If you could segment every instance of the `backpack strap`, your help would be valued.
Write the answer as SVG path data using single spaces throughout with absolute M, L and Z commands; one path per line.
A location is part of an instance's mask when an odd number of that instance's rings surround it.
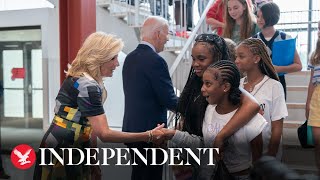
M 258 33 L 252 36 L 252 38 L 258 38 L 258 36 L 260 32 L 258 32 Z
M 286 34 L 284 32 L 280 31 L 279 31 L 281 39 L 284 40 L 286 39 Z

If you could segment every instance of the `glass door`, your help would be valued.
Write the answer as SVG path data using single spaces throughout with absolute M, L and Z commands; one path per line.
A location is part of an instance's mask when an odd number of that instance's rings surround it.
M 41 41 L 26 41 L 24 42 L 0 42 L 0 61 L 1 65 L 0 72 L 0 104 L 1 102 L 0 110 L 1 126 L 4 127 L 33 128 L 42 128 L 43 114 L 43 104 L 42 63 L 42 58 Z

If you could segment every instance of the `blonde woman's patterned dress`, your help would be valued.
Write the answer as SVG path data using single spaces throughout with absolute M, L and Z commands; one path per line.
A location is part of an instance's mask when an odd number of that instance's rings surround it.
M 88 117 L 104 114 L 103 103 L 106 98 L 106 91 L 102 83 L 100 84 L 87 74 L 84 74 L 80 77 L 67 77 L 63 83 L 56 98 L 55 115 L 49 128 L 45 134 L 39 148 L 54 148 L 60 157 L 64 157 L 64 164 L 68 163 L 68 153 L 62 154 L 61 148 L 78 148 L 83 150 L 90 147 L 90 136 L 92 131 L 91 126 L 87 118 Z M 45 158 L 45 164 L 53 163 L 53 165 L 48 165 L 40 166 L 40 150 L 37 154 L 37 161 L 34 173 L 34 179 L 52 179 L 50 180 L 59 179 L 77 179 L 81 180 L 90 179 L 90 166 L 85 166 L 86 161 L 83 161 L 80 165 L 68 166 L 62 165 L 54 155 L 51 161 L 51 153 L 46 149 Z M 73 151 L 73 159 L 74 163 L 79 163 L 80 155 Z

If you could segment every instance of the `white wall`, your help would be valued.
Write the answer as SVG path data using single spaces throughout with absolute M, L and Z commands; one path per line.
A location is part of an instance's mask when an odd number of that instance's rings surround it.
M 0 28 L 9 27 L 34 26 L 41 26 L 41 32 L 42 38 L 41 42 L 42 46 L 43 72 L 43 93 L 44 115 L 43 128 L 47 130 L 49 123 L 53 117 L 53 111 L 55 103 L 55 97 L 59 89 L 60 85 L 60 80 L 59 49 L 59 28 L 58 15 L 59 13 L 57 8 L 40 8 L 38 9 L 17 10 L 5 11 L 0 11 Z M 51 0 L 50 2 L 54 4 L 58 8 L 58 0 Z

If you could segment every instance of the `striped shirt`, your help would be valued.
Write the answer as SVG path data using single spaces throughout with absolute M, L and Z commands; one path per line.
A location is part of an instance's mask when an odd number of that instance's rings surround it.
M 316 84 L 320 84 L 320 64 L 314 66 L 309 63 L 308 65 L 308 69 L 310 69 L 314 71 L 314 73 L 312 79 L 312 83 L 316 85 Z

